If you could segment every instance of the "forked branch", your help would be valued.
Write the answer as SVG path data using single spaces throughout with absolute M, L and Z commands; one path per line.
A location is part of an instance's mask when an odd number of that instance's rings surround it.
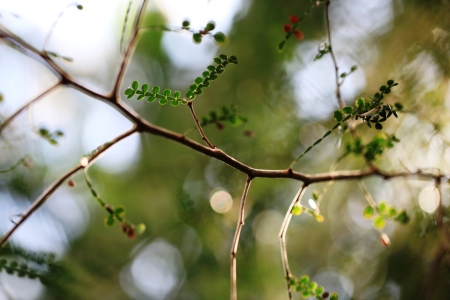
M 244 224 L 245 214 L 244 210 L 248 192 L 251 182 L 252 178 L 248 176 L 245 186 L 243 194 L 241 200 L 239 210 L 239 215 L 230 253 L 230 257 L 231 261 L 230 265 L 231 289 L 231 300 L 237 300 L 237 284 L 236 261 L 236 257 L 240 235 Z

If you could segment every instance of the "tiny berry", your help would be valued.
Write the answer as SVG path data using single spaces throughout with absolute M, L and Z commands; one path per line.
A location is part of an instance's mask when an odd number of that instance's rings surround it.
M 68 182 L 68 186 L 70 187 L 74 187 L 75 185 L 74 181 L 73 180 L 69 180 Z
M 304 37 L 304 35 L 302 31 L 298 30 L 294 30 L 294 32 L 293 33 L 297 40 L 302 40 Z
M 325 292 L 322 294 L 322 298 L 325 299 L 329 297 L 329 292 Z
M 292 30 L 292 26 L 289 24 L 285 24 L 283 27 L 283 31 L 286 33 L 291 31 Z
M 298 23 L 300 21 L 299 17 L 292 15 L 290 16 L 289 17 L 289 21 L 294 24 Z

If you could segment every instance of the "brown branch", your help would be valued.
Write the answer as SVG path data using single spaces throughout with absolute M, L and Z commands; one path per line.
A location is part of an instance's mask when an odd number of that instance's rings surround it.
M 342 98 L 340 90 L 341 83 L 339 81 L 339 68 L 337 62 L 332 46 L 331 33 L 330 26 L 329 13 L 329 9 L 330 1 L 327 1 L 325 6 L 326 16 L 326 21 L 327 27 L 328 37 L 330 48 L 330 52 L 333 62 L 335 70 L 336 90 L 336 94 L 339 106 L 341 108 L 345 107 L 345 104 Z
M 252 178 L 248 176 L 245 186 L 243 194 L 241 199 L 240 206 L 239 215 L 235 232 L 230 253 L 230 257 L 231 261 L 230 265 L 231 273 L 230 271 L 231 283 L 231 300 L 237 300 L 237 285 L 236 262 L 236 257 L 240 235 L 244 224 L 244 220 L 245 216 L 244 212 L 245 204 L 248 192 L 251 182 Z
M 53 86 L 40 94 L 33 99 L 27 103 L 25 104 L 3 122 L 0 126 L 0 134 L 9 123 L 14 120 L 17 116 L 34 103 L 38 101 L 48 94 L 50 93 L 60 86 L 62 84 L 59 82 Z
M 288 297 L 291 300 L 292 298 L 292 294 L 290 282 L 291 276 L 288 260 L 286 245 L 286 234 L 290 221 L 292 217 L 292 210 L 296 204 L 300 201 L 306 190 L 307 184 L 304 183 L 297 193 L 290 205 L 288 209 L 281 227 L 279 235 L 281 256 L 283 264 L 285 277 L 287 285 Z
M 122 84 L 126 69 L 134 51 L 137 44 L 139 40 L 140 32 L 139 24 L 140 24 L 143 18 L 148 1 L 149 0 L 143 0 L 140 4 L 135 21 L 133 25 L 132 35 L 126 47 L 126 51 L 122 57 L 120 65 L 117 72 L 117 76 L 111 93 L 115 95 L 115 100 L 118 101 L 120 100 L 120 85 Z
M 7 233 L 1 238 L 0 243 L 0 248 L 5 244 L 13 233 L 35 212 L 40 206 L 44 204 L 47 200 L 61 185 L 68 178 L 73 175 L 87 166 L 80 163 L 76 166 L 71 169 L 61 176 L 54 182 L 41 194 L 21 217 Z M 116 137 L 115 139 L 101 147 L 88 158 L 90 164 L 104 152 L 112 146 L 136 132 L 137 132 L 137 127 L 135 126 L 128 131 Z
M 200 124 L 193 108 L 193 102 L 189 100 L 188 105 L 190 111 L 195 122 L 197 128 L 202 138 L 211 149 L 215 149 L 216 148 L 215 145 L 212 145 L 205 135 L 203 130 Z

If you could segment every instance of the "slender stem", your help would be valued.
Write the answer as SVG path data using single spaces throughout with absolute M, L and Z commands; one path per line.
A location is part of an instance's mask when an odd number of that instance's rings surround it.
M 38 101 L 53 91 L 61 85 L 61 82 L 59 82 L 53 86 L 40 94 L 30 101 L 25 104 L 9 117 L 3 121 L 0 126 L 0 134 L 8 124 L 12 121 L 21 113 L 26 109 L 36 102 Z
M 243 194 L 241 199 L 240 206 L 239 215 L 235 232 L 230 253 L 231 258 L 231 262 L 230 266 L 231 270 L 230 274 L 231 278 L 231 300 L 237 300 L 237 285 L 236 262 L 236 257 L 238 246 L 240 236 L 244 222 L 245 215 L 244 210 L 248 192 L 252 179 L 251 177 L 248 177 L 245 186 Z
M 15 164 L 8 168 L 3 170 L 0 170 L 0 173 L 6 173 L 12 171 L 18 167 L 19 165 L 23 164 L 23 162 L 27 159 L 24 157 L 20 159 L 19 159 Z
M 133 24 L 131 37 L 128 43 L 125 48 L 126 49 L 122 57 L 120 65 L 117 72 L 117 76 L 111 93 L 115 96 L 115 101 L 118 102 L 120 98 L 120 86 L 123 81 L 123 77 L 125 76 L 125 72 L 134 51 L 139 40 L 140 30 L 139 26 L 144 16 L 146 7 L 149 0 L 142 0 L 139 7 L 135 21 Z
M 364 195 L 370 206 L 375 208 L 377 206 L 376 203 L 370 194 L 367 190 L 362 182 L 363 181 L 359 181 L 359 184 Z
M 291 300 L 292 298 L 292 294 L 290 282 L 291 274 L 289 266 L 287 253 L 286 242 L 286 234 L 290 221 L 292 217 L 292 210 L 296 204 L 300 201 L 304 194 L 306 190 L 307 185 L 304 183 L 297 193 L 290 205 L 288 209 L 281 227 L 279 235 L 281 256 L 283 264 L 288 294 L 288 298 Z
M 76 1 L 71 3 L 69 3 L 59 14 L 53 23 L 44 41 L 43 48 L 44 51 L 46 51 L 45 49 L 48 42 L 51 36 L 56 25 L 66 10 L 68 8 L 73 5 L 77 5 Z
M 86 167 L 86 165 L 79 164 L 61 176 L 54 182 L 41 194 L 21 217 L 7 233 L 1 238 L 0 243 L 0 248 L 5 244 L 13 233 L 35 212 L 40 206 L 44 204 L 47 200 L 61 185 L 64 181 L 79 171 Z M 92 155 L 88 161 L 92 162 L 97 158 L 104 152 L 112 146 L 136 132 L 137 132 L 137 127 L 135 126 L 128 131 L 118 136 L 113 140 L 109 143 L 105 144 L 105 146 L 99 148 L 99 150 L 92 154 Z
M 329 9 L 330 1 L 327 1 L 325 6 L 326 16 L 326 21 L 327 27 L 328 37 L 330 48 L 330 52 L 333 62 L 335 70 L 336 90 L 336 94 L 339 106 L 341 108 L 345 107 L 345 103 L 342 99 L 340 88 L 339 75 L 339 69 L 335 55 L 333 50 L 331 36 L 330 24 L 329 13 Z
M 202 138 L 211 149 L 215 149 L 216 147 L 210 143 L 205 134 L 199 122 L 194 110 L 192 101 L 188 101 L 188 106 L 191 112 L 193 118 L 197 127 Z

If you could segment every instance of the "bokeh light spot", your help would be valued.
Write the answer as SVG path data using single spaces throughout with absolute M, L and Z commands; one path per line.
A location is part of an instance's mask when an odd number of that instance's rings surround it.
M 227 212 L 231 209 L 233 204 L 233 200 L 231 196 L 226 190 L 218 188 L 213 190 L 210 195 L 210 204 L 213 210 L 218 213 L 222 213 L 222 214 Z
M 419 196 L 419 204 L 422 210 L 429 213 L 433 213 L 436 209 L 437 208 L 439 203 L 440 197 L 439 191 L 433 186 L 429 186 L 424 188 L 421 192 Z

